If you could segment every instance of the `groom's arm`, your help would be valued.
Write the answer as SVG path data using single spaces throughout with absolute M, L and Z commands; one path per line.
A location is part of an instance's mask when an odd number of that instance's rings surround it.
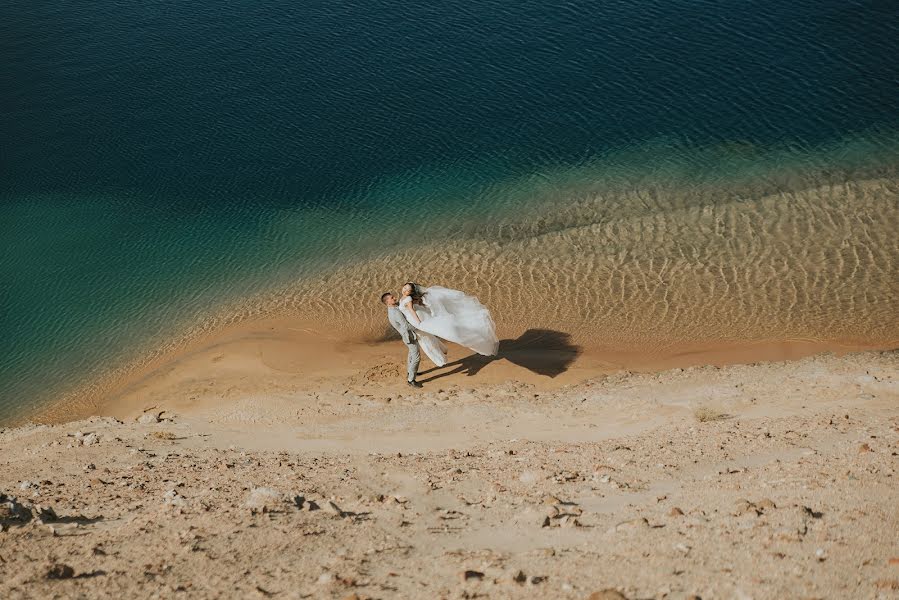
M 389 321 L 394 328 L 401 336 L 404 342 L 408 344 L 415 342 L 415 332 L 406 319 L 404 315 L 391 311 L 388 316 Z

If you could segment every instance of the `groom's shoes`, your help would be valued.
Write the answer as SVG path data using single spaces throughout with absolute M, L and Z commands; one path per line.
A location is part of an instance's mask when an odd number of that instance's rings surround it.
M 423 388 L 422 384 L 418 382 L 413 380 L 414 381 L 407 381 L 407 382 L 410 387 L 417 388 Z

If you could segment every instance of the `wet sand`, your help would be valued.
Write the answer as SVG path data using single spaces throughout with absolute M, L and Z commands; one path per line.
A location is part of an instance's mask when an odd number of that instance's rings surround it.
M 33 421 L 59 423 L 95 415 L 130 418 L 150 407 L 182 413 L 216 409 L 236 399 L 258 398 L 264 404 L 272 397 L 299 394 L 359 393 L 382 400 L 411 392 L 405 384 L 405 347 L 392 329 L 384 332 L 382 339 L 363 342 L 355 338 L 345 339 L 305 321 L 281 319 L 238 324 L 179 352 L 165 356 L 126 377 L 97 396 L 86 395 L 75 401 L 53 404 L 32 416 Z M 879 347 L 793 340 L 765 341 L 728 345 L 712 342 L 675 347 L 659 353 L 648 350 L 627 353 L 605 347 L 576 344 L 570 334 L 550 329 L 533 328 L 502 337 L 498 357 L 484 357 L 451 343 L 449 364 L 439 369 L 423 356 L 419 379 L 427 391 L 454 386 L 478 388 L 514 381 L 542 390 L 553 390 L 624 371 L 653 372 L 682 367 L 790 360 L 824 352 L 840 355 Z
M 604 192 L 554 205 L 548 201 L 501 223 L 475 223 L 454 241 L 386 240 L 396 253 L 338 267 L 250 299 L 240 299 L 122 365 L 110 365 L 106 373 L 69 393 L 40 399 L 35 418 L 69 419 L 92 413 L 119 414 L 154 398 L 153 387 L 178 378 L 204 380 L 216 373 L 214 353 L 264 356 L 258 368 L 242 361 L 246 381 L 228 386 L 265 394 L 267 380 L 286 388 L 311 389 L 325 379 L 337 387 L 354 372 L 401 360 L 402 347 L 389 342 L 391 332 L 377 297 L 408 279 L 454 287 L 476 295 L 492 310 L 501 338 L 532 362 L 555 361 L 559 351 L 576 356 L 555 378 L 504 359 L 479 366 L 476 378 L 459 373 L 443 376 L 446 382 L 464 378 L 474 384 L 515 379 L 550 387 L 621 369 L 648 370 L 681 366 L 795 358 L 823 351 L 899 348 L 899 278 L 895 276 L 899 259 L 899 185 L 895 178 L 869 179 L 806 187 L 800 186 L 751 200 L 714 188 L 673 191 L 664 189 Z M 160 373 L 179 373 L 155 381 Z M 456 348 L 455 359 L 467 354 Z

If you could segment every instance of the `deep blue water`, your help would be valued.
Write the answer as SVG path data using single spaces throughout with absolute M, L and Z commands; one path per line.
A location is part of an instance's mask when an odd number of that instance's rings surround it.
M 844 140 L 890 137 L 899 125 L 899 5 L 891 1 L 709 2 L 686 1 L 536 2 L 461 1 L 427 2 L 148 1 L 140 3 L 0 0 L 0 332 L 7 345 L 0 373 L 0 414 L 28 402 L 36 391 L 56 388 L 104 367 L 117 353 L 231 296 L 256 293 L 272 281 L 376 253 L 385 227 L 404 228 L 441 213 L 446 235 L 454 235 L 464 220 L 479 218 L 504 202 L 495 186 L 550 169 L 590 164 L 599 157 L 668 140 L 683 155 L 728 143 L 758 148 L 795 148 L 798 159 Z M 698 162 L 697 173 L 717 166 Z M 869 158 L 877 164 L 878 141 Z M 869 159 L 852 157 L 853 168 Z

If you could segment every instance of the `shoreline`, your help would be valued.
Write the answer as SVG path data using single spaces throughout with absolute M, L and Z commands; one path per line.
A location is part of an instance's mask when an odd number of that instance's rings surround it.
M 656 369 L 671 365 L 722 364 L 803 356 L 815 352 L 899 348 L 899 336 L 892 299 L 899 295 L 899 283 L 893 275 L 899 251 L 891 225 L 899 216 L 899 180 L 891 176 L 772 192 L 747 202 L 740 196 L 717 197 L 713 189 L 696 199 L 687 189 L 670 198 L 663 190 L 621 189 L 615 197 L 587 196 L 559 207 L 536 205 L 510 221 L 480 223 L 463 238 L 438 242 L 424 240 L 399 247 L 389 256 L 379 253 L 245 297 L 222 299 L 223 303 L 183 325 L 174 323 L 148 338 L 122 336 L 90 373 L 55 373 L 52 388 L 28 386 L 28 412 L 4 405 L 4 415 L 18 410 L 16 422 L 56 413 L 61 399 L 74 415 L 91 414 L 133 383 L 189 353 L 236 335 L 260 333 L 262 324 L 270 321 L 289 347 L 290 328 L 327 332 L 327 353 L 336 361 L 345 360 L 349 349 L 372 368 L 387 327 L 377 296 L 389 283 L 415 279 L 426 285 L 435 282 L 476 295 L 492 312 L 502 338 L 516 339 L 528 330 L 550 331 L 582 349 L 576 365 L 592 374 L 622 369 Z M 326 302 L 338 290 L 339 303 Z M 532 377 L 512 370 L 510 377 Z M 496 363 L 481 372 L 495 372 Z
M 365 340 L 324 333 L 313 324 L 293 317 L 241 322 L 159 358 L 108 384 L 102 392 L 88 389 L 66 401 L 48 404 L 11 424 L 30 422 L 56 424 L 96 416 L 131 418 L 152 406 L 182 414 L 209 410 L 246 396 L 265 398 L 274 394 L 306 394 L 325 391 L 364 392 L 378 398 L 408 392 L 403 384 L 405 348 L 391 332 Z M 521 331 L 502 329 L 499 357 L 485 358 L 450 343 L 450 364 L 439 369 L 423 356 L 419 379 L 428 391 L 432 388 L 493 386 L 513 381 L 548 391 L 626 372 L 660 373 L 671 369 L 791 361 L 822 354 L 841 356 L 852 353 L 895 350 L 899 343 L 887 346 L 801 340 L 765 340 L 749 342 L 690 344 L 657 351 L 624 351 L 575 343 L 568 334 L 550 329 L 532 328 Z

